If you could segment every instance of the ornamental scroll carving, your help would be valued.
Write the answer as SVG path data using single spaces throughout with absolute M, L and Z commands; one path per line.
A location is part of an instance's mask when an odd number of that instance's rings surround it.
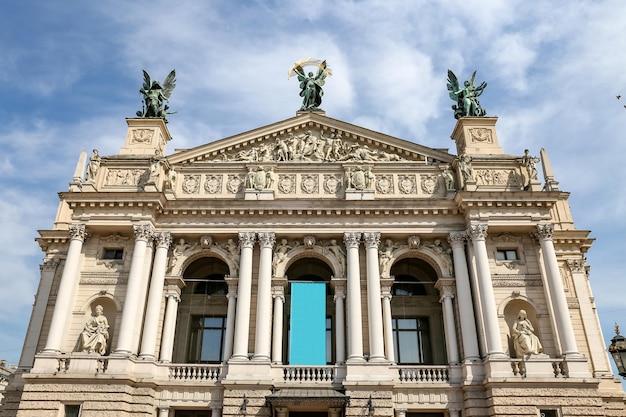
M 243 176 L 230 174 L 232 175 L 228 175 L 226 186 L 227 191 L 232 194 L 236 194 L 243 190 L 243 189 L 245 182 Z
M 319 187 L 318 182 L 319 180 L 317 175 L 306 174 L 301 176 L 301 184 L 300 189 L 306 194 L 314 194 L 319 192 Z
M 204 189 L 206 193 L 211 194 L 217 194 L 222 192 L 222 188 L 223 176 L 221 175 L 211 175 L 209 174 L 205 176 L 205 180 Z
M 393 176 L 388 174 L 382 174 L 377 177 L 376 182 L 376 191 L 380 194 L 392 194 L 394 191 L 394 187 Z
M 182 185 L 182 189 L 183 193 L 188 194 L 198 194 L 200 187 L 200 175 L 184 175 Z
M 150 129 L 136 129 L 131 132 L 133 133 L 132 134 L 131 143 L 143 143 L 148 144 L 152 142 L 152 139 L 154 135 L 154 131 Z
M 323 187 L 325 194 L 334 194 L 338 193 L 341 189 L 341 180 L 339 176 L 332 174 L 324 174 Z
M 426 174 L 428 175 L 421 175 L 421 187 L 422 191 L 426 194 L 430 194 L 431 195 L 437 192 L 439 188 L 439 184 L 438 177 L 434 175 Z
M 279 193 L 284 194 L 294 194 L 296 187 L 296 178 L 295 174 L 280 174 L 279 177 L 277 186 Z
M 473 128 L 469 130 L 470 138 L 473 143 L 477 142 L 484 143 L 493 143 L 492 130 L 485 128 Z

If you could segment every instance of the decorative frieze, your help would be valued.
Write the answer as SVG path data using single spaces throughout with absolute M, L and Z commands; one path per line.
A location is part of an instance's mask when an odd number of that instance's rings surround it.
M 135 187 L 142 186 L 145 182 L 145 177 L 146 169 L 107 169 L 105 179 L 104 186 L 131 186 Z
M 295 194 L 296 186 L 296 174 L 280 174 L 277 185 L 278 192 L 282 194 Z
M 420 185 L 422 190 L 425 194 L 432 195 L 437 192 L 439 188 L 439 184 L 438 177 L 434 175 L 430 174 L 425 174 L 420 176 Z
M 398 175 L 398 190 L 403 194 L 416 194 L 416 180 L 415 175 Z
M 468 128 L 471 143 L 493 143 L 492 130 L 487 128 Z
M 394 193 L 394 185 L 393 176 L 389 174 L 382 174 L 377 177 L 376 182 L 376 191 L 380 194 L 390 194 Z
M 341 189 L 341 180 L 338 175 L 330 174 L 324 174 L 323 187 L 325 194 L 337 194 Z
M 131 131 L 131 143 L 136 144 L 134 143 L 148 144 L 152 143 L 152 141 L 155 131 L 152 129 L 135 129 Z
M 227 179 L 226 186 L 227 191 L 232 194 L 236 194 L 242 191 L 244 187 L 245 183 L 245 179 L 242 175 L 230 174 Z
M 305 174 L 301 176 L 301 182 L 300 187 L 302 192 L 306 194 L 317 194 L 319 191 L 319 183 L 318 185 L 319 180 L 318 175 L 309 174 Z

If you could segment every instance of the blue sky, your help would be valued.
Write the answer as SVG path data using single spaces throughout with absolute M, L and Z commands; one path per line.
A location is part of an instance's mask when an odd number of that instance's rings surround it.
M 80 150 L 97 148 L 103 156 L 115 153 L 124 145 L 127 118 L 141 108 L 142 68 L 160 81 L 175 68 L 178 82 L 171 101 L 172 115 L 168 126 L 174 138 L 168 149 L 192 147 L 294 116 L 301 103 L 296 80 L 287 78 L 287 71 L 294 61 L 309 56 L 327 60 L 334 73 L 325 86 L 323 106 L 329 116 L 435 148 L 455 149 L 449 137 L 455 124 L 446 87 L 447 68 L 464 80 L 477 69 L 477 81 L 489 82 L 480 102 L 490 115 L 498 117 L 498 137 L 506 153 L 522 155 L 526 147 L 536 156 L 542 146 L 548 150 L 561 190 L 572 192 L 570 201 L 577 228 L 591 231 L 596 241 L 589 253 L 590 278 L 607 345 L 616 320 L 626 330 L 626 299 L 622 291 L 626 201 L 623 183 L 626 176 L 626 67 L 622 52 L 626 50 L 626 4 L 623 0 L 559 2 L 495 1 L 315 1 L 307 3 L 264 1 L 120 1 L 92 2 L 20 0 L 2 2 L 0 19 L 0 224 L 5 238 L 0 241 L 2 263 L 0 301 L 0 357 L 17 363 L 38 282 L 42 254 L 34 240 L 38 230 L 51 228 L 58 202 L 57 192 L 67 190 Z

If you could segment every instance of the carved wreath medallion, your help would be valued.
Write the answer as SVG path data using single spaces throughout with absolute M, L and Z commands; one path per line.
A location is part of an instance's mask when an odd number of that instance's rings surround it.
M 324 180 L 323 187 L 326 194 L 336 194 L 341 188 L 341 182 L 340 180 L 336 175 L 332 174 L 326 174 L 328 175 L 324 175 Z
M 308 175 L 303 175 L 301 181 L 301 189 L 304 193 L 309 194 L 317 193 L 318 191 L 318 177 L 315 175 L 306 174 Z
M 376 189 L 378 193 L 383 194 L 388 194 L 393 193 L 394 190 L 393 179 L 392 175 L 382 174 L 377 177 L 376 183 Z
M 429 194 L 434 194 L 438 190 L 439 186 L 438 177 L 433 175 L 428 174 L 421 176 L 421 188 L 424 193 Z
M 200 184 L 200 175 L 185 175 L 183 180 L 182 187 L 183 193 L 190 194 L 196 194 L 199 192 Z
M 242 189 L 244 182 L 244 178 L 238 175 L 229 175 L 227 180 L 226 187 L 229 193 L 236 194 Z
M 279 177 L 277 187 L 278 185 L 278 191 L 283 194 L 291 194 L 295 193 L 295 188 L 296 184 L 295 175 L 293 174 L 280 174 Z
M 469 131 L 472 142 L 493 143 L 492 134 L 491 130 L 486 128 L 476 128 L 472 129 L 469 129 Z
M 402 175 L 398 177 L 398 188 L 401 193 L 406 194 L 414 194 L 416 190 L 416 184 L 415 177 L 411 175 Z
M 222 188 L 222 176 L 214 175 L 206 175 L 204 189 L 207 193 L 212 194 L 220 193 Z

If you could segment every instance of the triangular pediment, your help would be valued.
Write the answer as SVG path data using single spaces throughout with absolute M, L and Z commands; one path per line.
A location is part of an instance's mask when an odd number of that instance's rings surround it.
M 167 157 L 171 164 L 187 164 L 196 162 L 242 162 L 246 163 L 317 162 L 321 163 L 360 162 L 394 162 L 398 161 L 430 163 L 450 163 L 454 157 L 445 151 L 431 148 L 354 125 L 313 112 L 306 112 L 289 119 L 186 150 L 179 150 Z

